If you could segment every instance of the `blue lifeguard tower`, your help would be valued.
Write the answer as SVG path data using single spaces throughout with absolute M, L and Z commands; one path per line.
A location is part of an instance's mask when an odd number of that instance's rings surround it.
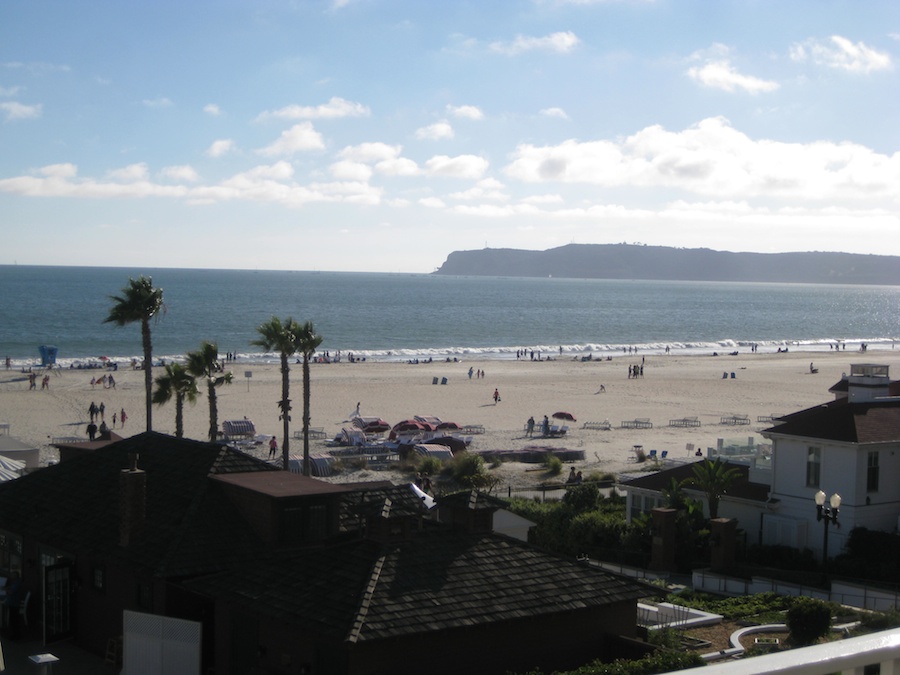
M 41 365 L 44 367 L 55 365 L 58 352 L 58 348 L 54 346 L 40 345 L 39 350 L 41 357 Z

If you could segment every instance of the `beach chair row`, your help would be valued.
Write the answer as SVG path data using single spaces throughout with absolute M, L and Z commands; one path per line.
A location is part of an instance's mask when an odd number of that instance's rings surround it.
M 685 417 L 681 418 L 669 420 L 669 427 L 680 427 L 684 428 L 691 427 L 700 427 L 701 423 L 698 417 Z
M 620 429 L 649 429 L 653 428 L 653 425 L 648 418 L 638 418 L 631 420 L 623 420 L 620 425 Z
M 583 424 L 582 429 L 598 430 L 602 430 L 606 431 L 611 430 L 612 427 L 610 422 L 606 420 L 602 422 L 588 421 Z
M 749 415 L 728 415 L 720 417 L 720 424 L 735 426 L 742 425 L 749 425 L 751 422 Z
M 326 434 L 323 427 L 309 427 L 309 438 L 319 440 L 326 438 Z M 303 430 L 294 430 L 294 439 L 303 439 Z

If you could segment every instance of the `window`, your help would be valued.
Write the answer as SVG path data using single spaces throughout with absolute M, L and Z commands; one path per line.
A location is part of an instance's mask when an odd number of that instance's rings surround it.
M 820 481 L 821 459 L 821 448 L 810 447 L 808 450 L 807 460 L 806 483 L 807 487 L 818 487 Z
M 879 451 L 869 451 L 867 459 L 867 492 L 877 492 L 879 488 Z

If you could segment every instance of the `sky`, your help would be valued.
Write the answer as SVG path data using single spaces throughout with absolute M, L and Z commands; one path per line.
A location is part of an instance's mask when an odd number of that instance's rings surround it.
M 568 244 L 626 243 L 734 251 L 833 251 L 900 256 L 900 3 L 895 0 L 308 0 L 4 0 L 0 5 L 0 264 L 320 270 L 429 273 L 454 251 L 493 248 L 544 250 Z

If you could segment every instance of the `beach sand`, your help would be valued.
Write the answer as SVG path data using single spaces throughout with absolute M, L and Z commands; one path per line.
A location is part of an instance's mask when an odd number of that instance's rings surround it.
M 884 350 L 876 352 L 776 353 L 712 356 L 646 355 L 643 378 L 628 379 L 628 364 L 641 364 L 642 355 L 619 356 L 611 360 L 488 361 L 440 362 L 415 364 L 374 362 L 311 364 L 311 426 L 323 428 L 330 439 L 340 432 L 359 402 L 362 415 L 379 416 L 391 424 L 416 415 L 430 415 L 465 425 L 483 425 L 485 433 L 473 437 L 472 451 L 521 449 L 530 446 L 584 450 L 585 459 L 573 465 L 584 473 L 634 470 L 632 446 L 667 451 L 671 459 L 687 459 L 687 443 L 704 448 L 715 447 L 719 438 L 742 439 L 771 426 L 756 421 L 758 416 L 789 413 L 833 399 L 828 390 L 853 363 L 877 363 L 890 365 L 896 378 L 900 366 L 900 352 Z M 107 425 L 122 407 L 129 416 L 124 430 L 117 424 L 115 431 L 125 437 L 145 430 L 143 372 L 120 368 L 115 374 L 117 389 L 91 388 L 90 380 L 103 372 L 94 370 L 62 370 L 53 372 L 49 389 L 29 391 L 27 377 L 16 370 L 0 371 L 0 421 L 10 424 L 10 435 L 41 448 L 43 463 L 56 457 L 50 442 L 53 437 L 86 437 L 90 401 L 105 403 Z M 218 421 L 250 418 L 260 434 L 277 434 L 280 447 L 282 428 L 276 403 L 280 398 L 281 375 L 277 365 L 229 363 L 235 382 L 218 390 Z M 500 490 L 563 480 L 565 476 L 549 477 L 535 465 L 511 462 L 493 470 Z M 531 414 L 539 425 L 542 417 L 562 410 L 576 416 L 564 438 L 527 438 L 522 427 Z M 204 440 L 208 429 L 208 407 L 205 392 L 194 406 L 185 406 L 185 437 Z M 292 432 L 302 428 L 302 366 L 291 364 Z M 345 472 L 333 478 L 335 482 L 369 480 L 408 481 L 409 474 L 368 469 Z M 153 410 L 154 431 L 174 433 L 174 402 Z M 622 420 L 649 418 L 653 429 L 620 429 Z M 720 425 L 721 416 L 749 415 L 750 426 Z M 671 418 L 699 417 L 701 427 L 668 427 Z M 582 429 L 584 421 L 611 422 L 611 431 Z M 486 371 L 482 379 L 467 377 L 469 366 Z M 302 455 L 302 441 L 291 439 L 291 454 Z M 310 441 L 312 453 L 325 451 L 324 441 Z M 253 454 L 266 457 L 269 448 L 262 444 Z M 491 395 L 496 387 L 502 400 L 495 404 Z M 447 384 L 432 384 L 434 378 L 447 378 Z M 810 362 L 814 360 L 818 373 L 810 374 Z

